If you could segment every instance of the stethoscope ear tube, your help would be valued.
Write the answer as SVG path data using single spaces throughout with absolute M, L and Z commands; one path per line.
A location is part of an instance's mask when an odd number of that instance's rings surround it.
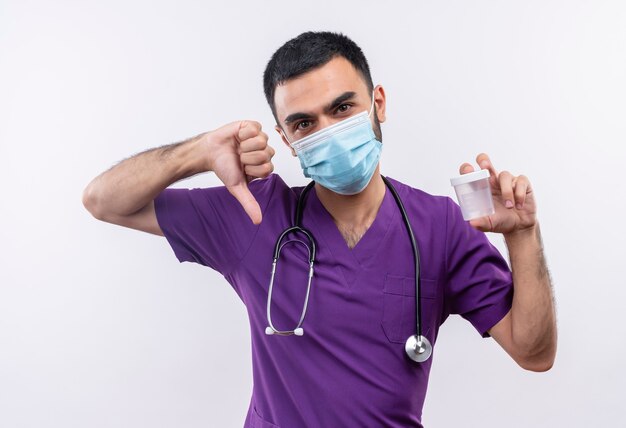
M 293 224 L 296 226 L 301 226 L 302 216 L 302 212 L 305 196 L 314 185 L 316 181 L 311 181 L 302 191 L 298 198 L 294 222 Z
M 274 248 L 273 257 L 275 263 L 279 258 L 280 252 L 284 244 L 281 244 L 284 238 L 290 233 L 294 233 L 299 232 L 304 234 L 307 238 L 309 242 L 310 248 L 308 245 L 307 248 L 309 255 L 309 263 L 313 263 L 315 259 L 316 249 L 315 241 L 311 233 L 307 230 L 299 226 L 293 226 L 283 231 L 277 240 Z

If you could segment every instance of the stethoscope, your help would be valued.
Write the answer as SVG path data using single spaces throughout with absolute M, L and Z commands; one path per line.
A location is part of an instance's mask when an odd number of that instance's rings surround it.
M 316 182 L 311 181 L 303 190 L 298 197 L 294 225 L 284 230 L 277 239 L 274 249 L 272 267 L 267 302 L 267 314 L 268 326 L 265 330 L 266 335 L 292 335 L 301 336 L 305 333 L 302 327 L 307 309 L 311 283 L 313 277 L 316 245 L 312 234 L 301 225 L 303 205 L 306 195 Z M 307 289 L 300 318 L 294 330 L 279 331 L 274 327 L 271 317 L 271 300 L 276 269 L 282 247 L 290 242 L 294 242 L 302 244 L 307 248 L 308 254 L 309 268 Z M 410 359 L 417 362 L 424 362 L 432 355 L 432 346 L 428 339 L 422 335 L 421 314 L 421 304 L 420 293 L 421 289 L 419 257 L 418 247 L 404 206 L 396 190 L 386 177 L 380 175 L 391 192 L 401 213 L 411 242 L 415 264 L 416 310 L 416 333 L 408 338 L 405 343 L 405 351 Z M 301 233 L 306 237 L 308 244 L 301 240 L 282 242 L 286 236 L 293 233 Z

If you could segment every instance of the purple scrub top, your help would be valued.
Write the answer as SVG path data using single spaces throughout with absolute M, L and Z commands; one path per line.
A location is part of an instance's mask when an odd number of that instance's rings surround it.
M 373 224 L 353 249 L 349 249 L 333 220 L 318 198 L 314 188 L 307 194 L 302 223 L 316 239 L 317 254 L 303 336 L 266 336 L 266 308 L 274 245 L 279 234 L 292 223 L 298 195 L 304 187 L 289 187 L 277 173 L 266 178 L 254 180 L 248 186 L 262 208 L 263 222 L 255 226 L 238 202 L 224 186 L 188 189 L 170 188 L 163 190 L 154 200 L 159 225 L 179 261 L 200 263 L 221 273 L 246 305 L 251 331 L 253 386 L 245 427 L 421 427 L 422 411 L 432 361 L 436 356 L 436 346 L 431 358 L 423 363 L 412 362 L 404 352 L 404 343 L 415 331 L 415 287 L 412 248 L 399 210 L 388 188 Z M 488 330 L 504 317 L 511 308 L 513 292 L 512 275 L 505 260 L 482 232 L 476 230 L 463 220 L 459 206 L 449 197 L 432 195 L 389 178 L 404 203 L 420 250 L 423 333 L 435 347 L 439 327 L 450 314 L 459 314 L 470 322 L 483 337 L 489 337 Z M 292 330 L 299 320 L 306 291 L 308 268 L 306 247 L 293 241 L 283 248 L 277 267 L 272 300 L 272 320 L 277 330 Z

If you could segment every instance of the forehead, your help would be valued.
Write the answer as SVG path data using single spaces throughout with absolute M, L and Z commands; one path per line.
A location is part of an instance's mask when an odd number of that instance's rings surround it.
M 297 112 L 310 112 L 321 108 L 337 96 L 348 91 L 359 93 L 367 91 L 365 80 L 349 61 L 339 55 L 322 66 L 291 79 L 276 87 L 274 99 L 277 117 L 281 123 L 287 115 Z

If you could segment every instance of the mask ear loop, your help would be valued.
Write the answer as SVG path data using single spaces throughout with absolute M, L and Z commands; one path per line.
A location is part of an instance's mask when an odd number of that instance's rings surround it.
M 372 94 L 372 101 L 370 110 L 368 114 L 368 117 L 371 117 L 372 113 L 374 110 L 375 103 L 374 102 L 374 95 L 375 91 L 373 89 Z
M 281 126 L 280 129 L 280 133 L 285 140 L 289 143 L 289 146 L 293 148 L 292 142 L 287 137 Z

